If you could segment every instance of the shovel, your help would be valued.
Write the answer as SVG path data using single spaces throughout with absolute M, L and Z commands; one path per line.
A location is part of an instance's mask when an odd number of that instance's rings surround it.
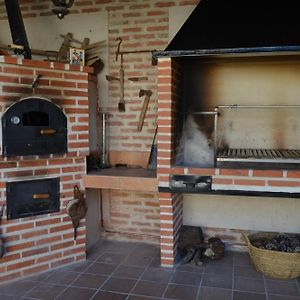
M 125 112 L 125 108 L 124 93 L 124 76 L 123 59 L 123 55 L 121 55 L 121 64 L 119 72 L 120 88 L 120 100 L 118 104 L 118 110 L 121 112 Z

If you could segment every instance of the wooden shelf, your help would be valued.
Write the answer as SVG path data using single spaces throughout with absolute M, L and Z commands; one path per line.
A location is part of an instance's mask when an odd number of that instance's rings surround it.
M 147 169 L 139 168 L 130 168 L 120 167 L 116 168 L 112 168 L 102 169 L 91 171 L 86 175 L 84 175 L 84 188 L 108 189 L 138 191 L 157 192 L 158 190 L 158 183 L 156 173 L 156 171 Z

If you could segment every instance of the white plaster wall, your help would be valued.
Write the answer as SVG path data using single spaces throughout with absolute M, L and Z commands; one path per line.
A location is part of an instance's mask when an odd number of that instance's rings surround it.
M 243 196 L 206 195 L 184 194 L 183 219 L 184 224 L 189 225 L 211 227 L 261 231 L 284 232 L 289 232 L 300 233 L 300 199 L 284 198 L 247 197 Z

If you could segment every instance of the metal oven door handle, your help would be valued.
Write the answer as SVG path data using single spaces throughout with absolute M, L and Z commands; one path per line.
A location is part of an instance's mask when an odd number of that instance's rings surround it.
M 50 128 L 48 129 L 41 129 L 40 132 L 41 135 L 54 135 L 57 131 L 54 129 Z
M 34 199 L 40 200 L 41 199 L 49 199 L 50 198 L 50 194 L 45 194 L 47 193 L 43 194 L 33 194 L 32 197 Z

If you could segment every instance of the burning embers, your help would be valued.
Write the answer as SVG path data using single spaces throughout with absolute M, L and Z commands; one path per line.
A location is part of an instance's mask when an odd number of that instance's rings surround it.
M 3 156 L 35 155 L 58 154 L 56 153 L 62 154 L 67 152 L 67 119 L 61 109 L 48 100 L 42 98 L 30 97 L 19 101 L 7 109 L 2 118 L 2 142 Z

